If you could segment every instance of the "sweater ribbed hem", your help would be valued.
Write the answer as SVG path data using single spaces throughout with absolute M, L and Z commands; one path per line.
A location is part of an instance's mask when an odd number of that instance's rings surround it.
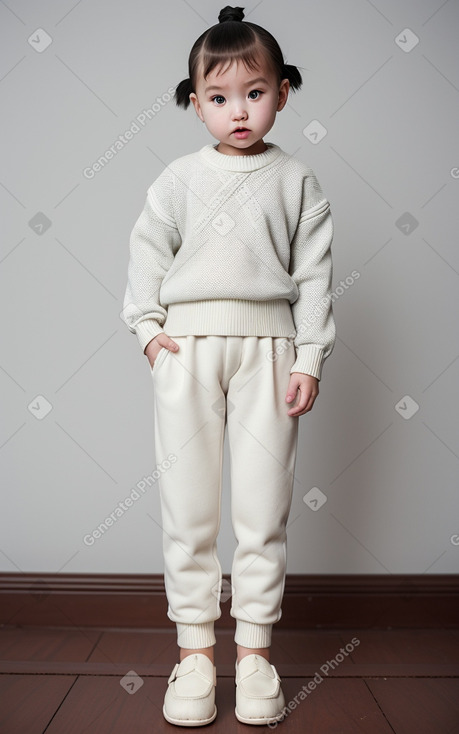
M 210 335 L 264 336 L 283 337 L 296 334 L 289 299 L 279 299 L 267 301 L 255 301 L 236 299 L 214 299 L 189 302 L 172 303 L 168 307 L 167 317 L 163 329 L 170 337 L 190 335 Z
M 216 640 L 214 628 L 214 621 L 210 621 L 205 623 L 195 624 L 176 623 L 177 633 L 177 643 L 179 647 L 190 649 L 200 649 L 209 647 L 216 644 Z
M 257 336 L 288 337 L 293 340 L 296 334 L 290 302 L 286 298 L 267 301 L 254 301 L 238 299 L 213 299 L 197 301 L 173 303 L 168 306 L 166 319 L 162 328 L 155 319 L 147 318 L 138 323 L 136 327 L 137 337 L 143 353 L 148 343 L 158 334 L 164 331 L 171 338 L 190 335 Z M 321 379 L 324 349 L 321 345 L 308 344 L 296 346 L 296 360 L 289 373 L 298 372 L 308 374 Z
M 272 632 L 272 624 L 256 624 L 238 619 L 236 621 L 236 630 L 234 640 L 238 645 L 252 649 L 269 647 L 271 646 Z

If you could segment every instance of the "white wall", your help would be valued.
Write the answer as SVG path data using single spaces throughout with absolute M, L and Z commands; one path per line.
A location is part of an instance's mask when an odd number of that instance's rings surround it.
M 0 200 L 4 212 L 0 280 L 3 332 L 0 376 L 3 404 L 0 434 L 2 482 L 0 568 L 12 572 L 162 573 L 161 509 L 155 484 L 91 547 L 85 539 L 156 465 L 153 417 L 153 386 L 147 361 L 119 316 L 126 285 L 129 235 L 144 203 L 146 189 L 170 161 L 214 141 L 191 108 L 186 113 L 170 101 L 91 179 L 83 173 L 130 127 L 136 117 L 187 75 L 187 56 L 194 40 L 216 21 L 223 3 L 173 0 L 160 6 L 150 2 L 28 2 L 0 5 L 1 43 L 2 161 Z M 276 34 L 287 62 L 302 67 L 304 87 L 290 99 L 267 138 L 313 167 L 332 206 L 335 224 L 333 288 L 357 271 L 334 305 L 338 339 L 325 368 L 313 412 L 301 417 L 294 499 L 289 520 L 288 573 L 458 573 L 459 567 L 458 439 L 457 402 L 459 365 L 457 336 L 459 163 L 457 137 L 459 77 L 457 71 L 458 4 L 437 2 L 267 1 L 245 8 L 246 18 Z M 229 573 L 235 543 L 231 527 L 228 440 L 226 436 L 222 514 L 219 553 L 224 573 Z M 319 487 L 328 501 L 314 513 L 302 499 L 312 487 Z M 316 118 L 328 132 L 315 146 L 302 131 Z M 406 53 L 394 40 L 407 27 L 420 41 Z M 407 235 L 396 222 L 408 212 L 418 223 Z M 39 53 L 36 29 L 44 29 L 53 42 Z M 50 227 L 38 235 L 30 221 L 45 216 Z M 407 420 L 407 409 L 396 409 L 402 401 L 419 409 Z

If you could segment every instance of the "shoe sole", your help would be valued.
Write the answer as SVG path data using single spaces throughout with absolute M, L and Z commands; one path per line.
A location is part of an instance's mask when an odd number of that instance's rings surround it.
M 238 721 L 242 723 L 249 724 L 260 725 L 264 725 L 276 722 L 281 722 L 284 718 L 284 713 L 280 714 L 274 717 L 263 717 L 255 719 L 256 718 L 248 718 L 241 716 L 238 712 L 236 707 L 235 709 L 235 715 Z
M 166 713 L 164 705 L 163 708 L 163 716 L 169 723 L 182 726 L 199 726 L 208 724 L 214 721 L 217 715 L 217 707 L 215 706 L 214 712 L 211 717 L 207 719 L 195 720 L 188 719 L 184 720 L 180 719 L 176 719 L 169 717 Z

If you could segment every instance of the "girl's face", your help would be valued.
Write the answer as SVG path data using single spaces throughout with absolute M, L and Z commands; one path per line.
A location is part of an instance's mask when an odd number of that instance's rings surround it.
M 218 66 L 209 74 L 206 80 L 199 74 L 196 93 L 191 93 L 190 97 L 198 116 L 205 124 L 210 133 L 220 141 L 216 151 L 229 155 L 251 155 L 264 152 L 267 148 L 262 138 L 273 126 L 277 112 L 283 109 L 287 101 L 289 89 L 289 81 L 285 78 L 278 87 L 275 77 L 264 64 L 259 63 L 258 70 L 247 70 L 243 63 L 235 62 L 223 73 L 217 74 Z M 235 134 L 235 129 L 243 127 L 248 131 L 243 134 Z

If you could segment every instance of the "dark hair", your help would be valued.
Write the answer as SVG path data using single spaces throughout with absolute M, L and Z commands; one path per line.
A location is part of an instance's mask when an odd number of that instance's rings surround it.
M 302 77 L 297 67 L 284 62 L 282 52 L 276 39 L 264 28 L 249 22 L 242 22 L 244 8 L 225 6 L 220 12 L 218 17 L 219 23 L 211 27 L 198 38 L 191 49 L 188 64 L 189 78 L 182 80 L 175 89 L 174 98 L 177 105 L 187 109 L 191 102 L 189 98 L 190 93 L 196 93 L 196 85 L 199 66 L 202 62 L 204 78 L 216 67 L 235 60 L 242 60 L 246 66 L 253 70 L 256 66 L 257 57 L 263 57 L 271 70 L 276 75 L 279 86 L 283 79 L 288 79 L 294 92 L 302 86 Z

